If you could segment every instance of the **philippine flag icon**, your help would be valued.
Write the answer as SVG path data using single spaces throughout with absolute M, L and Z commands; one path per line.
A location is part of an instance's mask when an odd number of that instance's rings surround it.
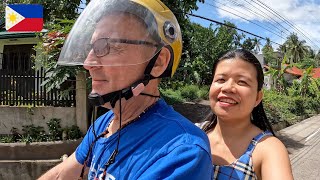
M 6 6 L 6 30 L 9 32 L 38 32 L 42 30 L 43 28 L 43 6 L 34 4 L 12 4 Z

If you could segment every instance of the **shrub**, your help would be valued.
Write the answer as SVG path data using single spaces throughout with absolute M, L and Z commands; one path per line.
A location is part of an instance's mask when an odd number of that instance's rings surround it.
M 47 141 L 47 135 L 46 135 L 43 127 L 39 126 L 34 126 L 33 124 L 31 125 L 23 126 L 22 132 L 23 130 L 23 135 L 20 140 L 20 141 L 25 138 L 23 137 L 28 137 L 28 141 L 24 141 L 27 142 L 34 142 Z
M 181 94 L 179 90 L 168 89 L 164 90 L 160 89 L 161 95 L 165 100 L 167 103 L 173 105 L 171 104 L 181 103 L 185 101 L 183 97 L 182 98 Z
M 63 131 L 60 124 L 61 119 L 53 118 L 48 121 L 50 122 L 47 122 L 47 124 L 49 132 L 49 139 L 52 140 L 62 140 L 62 131 Z
M 264 96 L 263 100 L 265 108 L 266 113 L 268 118 L 271 122 L 275 123 L 283 121 L 287 121 L 290 125 L 291 124 L 297 120 L 298 118 L 290 109 L 291 107 L 295 107 L 295 104 L 291 97 L 272 90 L 266 91 L 268 90 L 264 91 Z
M 201 87 L 200 88 L 198 94 L 198 98 L 206 100 L 210 99 L 209 98 L 209 94 L 210 86 L 203 86 Z
M 187 100 L 195 100 L 199 98 L 199 95 L 198 94 L 200 90 L 198 86 L 194 85 L 187 85 L 185 86 L 184 86 L 179 89 L 181 93 L 181 96 Z
M 73 124 L 70 128 L 68 127 L 64 128 L 64 130 L 66 134 L 66 139 L 78 139 L 82 137 L 82 134 L 78 126 L 74 125 Z
M 14 141 L 13 137 L 9 135 L 4 135 L 0 137 L 0 143 L 13 143 Z

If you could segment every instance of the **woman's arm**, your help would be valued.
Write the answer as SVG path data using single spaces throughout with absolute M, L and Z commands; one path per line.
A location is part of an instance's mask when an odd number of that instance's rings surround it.
M 263 153 L 258 153 L 262 155 L 261 160 L 261 178 L 264 180 L 293 180 L 293 178 L 290 161 L 287 150 L 283 143 L 278 139 L 275 137 L 268 137 L 260 143 L 259 144 L 259 150 Z

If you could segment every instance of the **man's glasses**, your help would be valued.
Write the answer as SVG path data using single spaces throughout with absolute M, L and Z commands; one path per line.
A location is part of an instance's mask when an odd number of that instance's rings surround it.
M 102 57 L 109 54 L 110 52 L 110 43 L 122 43 L 126 44 L 143 45 L 155 47 L 159 47 L 159 44 L 156 44 L 151 42 L 140 40 L 134 40 L 122 39 L 106 38 L 102 38 L 97 40 L 92 44 L 90 44 L 88 53 L 92 48 L 97 57 Z

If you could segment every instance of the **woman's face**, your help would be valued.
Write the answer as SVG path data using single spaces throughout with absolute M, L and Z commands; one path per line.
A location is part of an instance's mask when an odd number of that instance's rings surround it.
M 249 119 L 253 108 L 259 104 L 262 98 L 262 91 L 257 91 L 258 87 L 257 76 L 257 72 L 254 66 L 248 62 L 238 58 L 234 58 L 223 60 L 218 63 L 211 86 L 209 94 L 210 104 L 211 108 L 216 115 L 220 119 Z

